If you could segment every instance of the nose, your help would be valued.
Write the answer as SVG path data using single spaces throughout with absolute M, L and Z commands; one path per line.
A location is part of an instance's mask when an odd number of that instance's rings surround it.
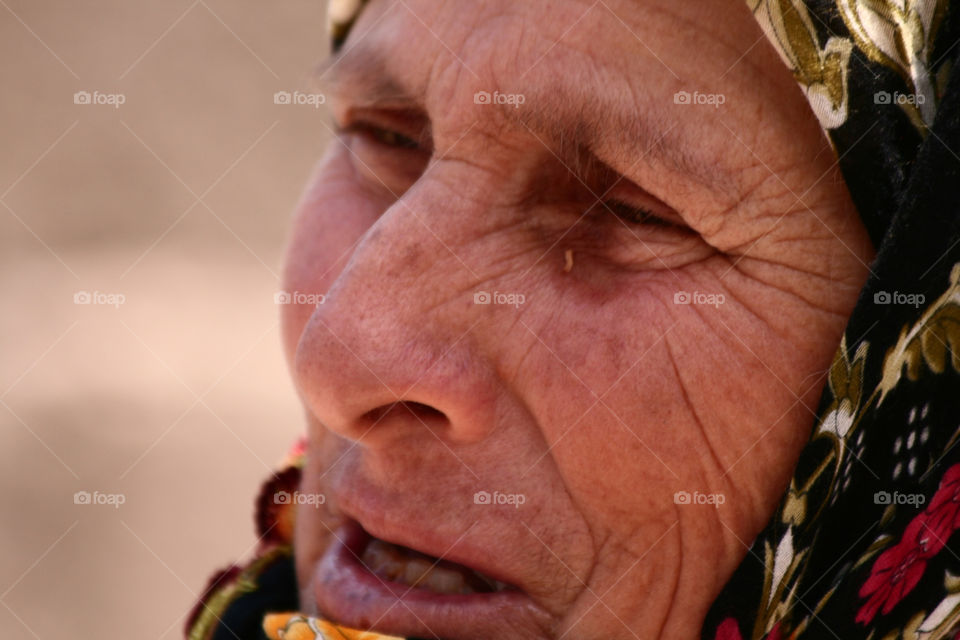
M 443 216 L 438 204 L 413 196 L 390 207 L 367 232 L 345 266 L 305 325 L 295 351 L 293 371 L 302 399 L 321 426 L 368 447 L 385 447 L 402 437 L 417 435 L 458 443 L 476 442 L 486 437 L 497 423 L 498 384 L 495 368 L 483 352 L 481 335 L 485 322 L 476 311 L 471 290 L 476 275 L 453 253 L 463 233 L 451 215 Z

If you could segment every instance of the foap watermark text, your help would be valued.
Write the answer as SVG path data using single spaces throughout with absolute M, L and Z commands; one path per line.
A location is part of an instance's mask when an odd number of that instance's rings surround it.
M 517 307 L 525 303 L 525 295 L 517 292 L 508 293 L 496 291 L 492 292 L 484 291 L 478 291 L 474 293 L 474 304 L 486 305 L 490 304 L 501 305 L 511 305 Z
M 712 505 L 717 508 L 726 502 L 725 494 L 721 493 L 703 493 L 699 491 L 690 492 L 682 490 L 676 492 L 673 497 L 674 503 L 678 505 Z
M 311 106 L 317 109 L 326 102 L 326 98 L 324 94 L 320 93 L 307 93 L 299 91 L 287 92 L 289 91 L 279 91 L 274 93 L 273 104 L 282 105 L 304 105 Z
M 92 492 L 86 491 L 79 491 L 74 494 L 73 499 L 74 504 L 79 505 L 105 505 L 112 506 L 117 509 L 126 502 L 126 498 L 124 494 L 120 493 L 104 493 L 97 491 Z
M 874 303 L 880 305 L 907 305 L 917 308 L 925 303 L 925 295 L 921 293 L 912 293 L 908 294 L 897 291 L 890 292 L 886 291 L 879 291 L 874 293 Z
M 289 492 L 281 490 L 276 492 L 273 497 L 275 504 L 282 505 L 301 505 L 312 506 L 317 509 L 326 502 L 326 498 L 324 494 L 316 493 L 303 493 L 299 491 Z
M 490 92 L 480 90 L 474 94 L 474 103 L 480 105 L 498 104 L 499 105 L 511 105 L 516 108 L 525 103 L 525 94 L 520 94 L 502 93 L 498 91 Z
M 102 305 L 113 306 L 116 308 L 125 303 L 125 296 L 120 293 L 108 293 L 97 291 L 88 291 L 82 290 L 74 293 L 73 298 L 74 304 L 83 305 Z
M 874 103 L 879 105 L 882 104 L 891 104 L 904 105 L 908 104 L 916 106 L 924 104 L 926 99 L 923 94 L 915 94 L 903 93 L 896 91 L 892 92 L 884 91 L 879 91 L 874 94 Z
M 517 493 L 506 493 L 498 491 L 489 492 L 480 490 L 474 494 L 474 504 L 481 505 L 508 505 L 517 508 L 526 503 L 526 498 L 525 494 Z
M 683 91 L 679 91 L 674 94 L 673 98 L 674 104 L 681 105 L 708 105 L 717 108 L 726 103 L 726 98 L 724 94 L 720 93 L 702 93 L 698 91 L 691 92 Z
M 103 93 L 99 91 L 79 91 L 73 94 L 73 103 L 79 105 L 103 105 L 112 106 L 117 109 L 126 102 L 126 96 L 122 93 Z
M 874 493 L 874 503 L 878 505 L 909 505 L 917 507 L 922 506 L 926 501 L 926 496 L 921 493 L 902 493 L 898 491 L 891 492 L 885 491 L 879 491 Z
M 674 293 L 673 300 L 674 304 L 685 305 L 706 305 L 718 307 L 725 302 L 725 295 L 721 293 L 707 293 L 696 291 L 692 292 L 684 291 L 678 291 Z
M 296 291 L 291 292 L 283 291 L 277 291 L 274 295 L 274 304 L 297 304 L 302 305 L 307 304 L 317 306 L 325 303 L 325 295 L 316 293 L 308 293 Z

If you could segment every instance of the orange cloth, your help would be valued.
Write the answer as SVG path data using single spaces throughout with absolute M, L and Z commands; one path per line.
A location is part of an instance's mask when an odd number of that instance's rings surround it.
M 284 613 L 280 614 L 269 614 L 265 616 L 263 624 L 264 631 L 271 640 L 403 640 L 403 638 L 338 626 L 324 620 L 307 616 L 297 613 Z

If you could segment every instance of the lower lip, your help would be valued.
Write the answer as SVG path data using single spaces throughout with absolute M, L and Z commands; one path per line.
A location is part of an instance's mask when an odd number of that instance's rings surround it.
M 360 563 L 360 558 L 371 538 L 357 523 L 351 521 L 339 528 L 318 563 L 313 575 L 313 590 L 320 613 L 341 624 L 360 629 L 374 629 L 382 633 L 429 638 L 466 639 L 499 637 L 506 629 L 534 629 L 537 616 L 529 598 L 518 591 L 470 594 L 443 594 L 383 580 Z

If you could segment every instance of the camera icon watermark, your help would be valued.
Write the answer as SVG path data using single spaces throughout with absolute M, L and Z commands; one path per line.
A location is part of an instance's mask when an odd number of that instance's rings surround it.
M 527 501 L 525 494 L 515 493 L 505 493 L 498 491 L 489 492 L 482 490 L 475 493 L 473 497 L 474 504 L 479 505 L 500 505 L 513 506 L 517 509 Z

